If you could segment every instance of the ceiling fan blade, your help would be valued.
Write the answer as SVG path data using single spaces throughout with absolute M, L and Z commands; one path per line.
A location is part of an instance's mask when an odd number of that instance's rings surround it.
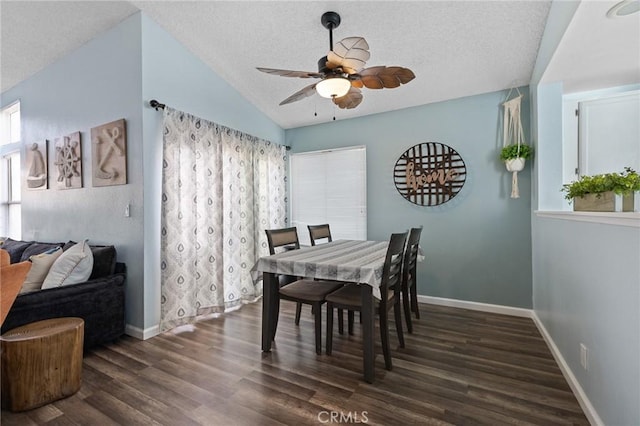
M 286 70 L 266 68 L 257 67 L 256 69 L 262 72 L 275 75 L 287 77 L 312 78 L 321 78 L 325 75 L 317 72 L 298 71 L 290 70 Z
M 383 66 L 375 66 L 363 70 L 359 72 L 359 76 L 364 86 L 370 89 L 395 88 L 407 83 L 414 79 L 415 75 L 410 69 L 396 66 L 389 67 Z
M 279 104 L 280 106 L 298 101 L 303 99 L 316 93 L 315 86 L 316 88 L 316 83 L 310 85 L 305 87 L 297 92 L 293 94 L 284 100 Z
M 359 77 L 351 78 L 350 79 L 352 87 L 359 88 L 365 87 L 364 86 L 364 85 L 360 78 Z M 357 77 L 357 74 L 356 75 Z
M 352 86 L 347 94 L 341 97 L 337 98 L 332 98 L 335 105 L 342 109 L 352 109 L 358 106 L 362 101 L 363 97 L 361 91 L 357 88 Z
M 332 69 L 338 66 L 342 67 L 343 71 L 349 74 L 355 73 L 362 69 L 370 56 L 369 49 L 369 45 L 363 37 L 348 37 L 335 44 L 332 51 L 327 54 L 327 58 L 328 62 L 327 66 Z

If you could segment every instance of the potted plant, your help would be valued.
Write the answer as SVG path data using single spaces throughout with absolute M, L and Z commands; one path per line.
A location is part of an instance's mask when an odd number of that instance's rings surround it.
M 532 157 L 533 153 L 533 148 L 525 144 L 516 145 L 518 144 L 511 144 L 502 148 L 500 155 L 500 159 L 505 162 L 507 170 L 511 172 L 517 172 L 523 170 L 525 164 L 525 160 Z
M 583 176 L 579 179 L 569 184 L 564 184 L 561 191 L 565 192 L 565 198 L 573 203 L 575 211 L 634 211 L 634 192 L 640 191 L 640 175 L 634 170 L 629 167 L 625 167 L 624 172 L 601 174 L 590 176 Z M 618 200 L 616 204 L 616 197 Z

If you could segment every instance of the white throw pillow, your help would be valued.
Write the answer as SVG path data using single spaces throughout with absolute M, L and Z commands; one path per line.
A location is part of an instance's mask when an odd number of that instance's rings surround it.
M 31 268 L 29 271 L 21 288 L 20 293 L 21 294 L 30 292 L 40 290 L 43 283 L 55 261 L 60 257 L 63 252 L 61 247 L 59 247 L 53 251 L 31 256 L 29 258 L 32 264 Z
M 79 283 L 87 281 L 91 274 L 93 267 L 93 256 L 87 240 L 78 243 L 62 253 L 52 266 L 43 283 L 41 288 L 44 289 Z

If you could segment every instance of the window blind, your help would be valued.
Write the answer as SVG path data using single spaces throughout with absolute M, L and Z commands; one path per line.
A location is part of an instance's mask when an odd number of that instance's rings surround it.
M 292 225 L 297 227 L 299 239 L 302 245 L 310 245 L 307 225 L 314 225 L 328 223 L 334 240 L 340 239 L 367 240 L 366 179 L 366 148 L 362 146 L 331 150 L 292 154 L 290 158 L 291 182 L 291 211 Z

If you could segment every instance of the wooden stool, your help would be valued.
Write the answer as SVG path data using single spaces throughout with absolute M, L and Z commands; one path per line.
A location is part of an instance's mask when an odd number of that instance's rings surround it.
M 56 318 L 31 323 L 11 330 L 0 337 L 2 352 L 2 405 L 12 411 L 23 411 L 38 407 L 73 394 L 78 391 L 81 385 L 81 376 L 83 355 L 84 321 L 80 318 Z

